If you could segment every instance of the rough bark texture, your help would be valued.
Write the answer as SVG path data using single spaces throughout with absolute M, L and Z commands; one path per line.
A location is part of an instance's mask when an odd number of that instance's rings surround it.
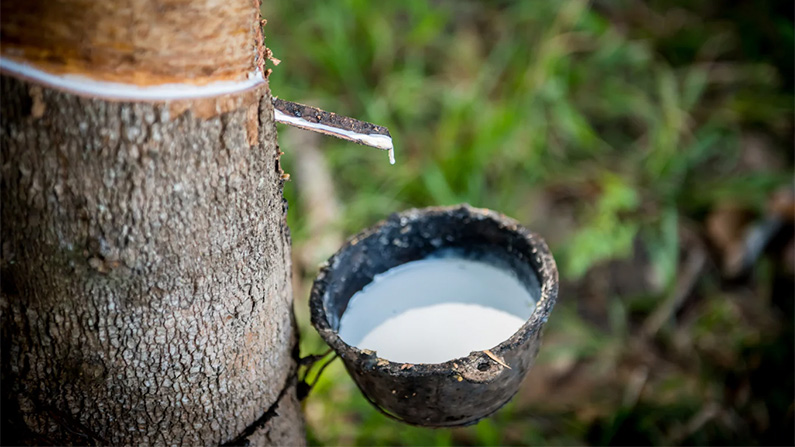
M 255 43 L 259 29 L 259 0 L 135 0 L 113 1 L 81 0 L 3 0 L 0 4 L 0 38 L 3 56 L 18 58 L 55 73 L 77 73 L 97 79 L 142 84 L 181 82 L 204 83 L 219 80 L 242 80 L 254 69 Z
M 126 103 L 81 97 L 0 75 L 2 125 L 0 131 L 2 190 L 2 286 L 4 419 L 17 418 L 4 426 L 3 443 L 12 441 L 10 430 L 26 432 L 22 441 L 59 444 L 165 444 L 204 445 L 228 442 L 250 432 L 252 443 L 303 444 L 303 426 L 295 391 L 295 327 L 292 315 L 289 238 L 270 93 L 266 85 L 228 98 L 166 103 Z

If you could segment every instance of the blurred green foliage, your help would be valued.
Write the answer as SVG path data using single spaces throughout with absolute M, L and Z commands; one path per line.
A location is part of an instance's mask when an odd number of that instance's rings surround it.
M 505 212 L 545 236 L 552 247 L 563 277 L 577 285 L 593 269 L 611 260 L 634 259 L 638 242 L 645 246 L 658 288 L 649 296 L 610 295 L 604 305 L 609 315 L 608 329 L 596 328 L 565 303 L 552 317 L 548 335 L 566 333 L 553 352 L 542 349 L 539 365 L 605 357 L 588 367 L 613 368 L 625 361 L 638 315 L 645 316 L 676 286 L 683 248 L 682 225 L 700 226 L 715 207 L 728 201 L 760 216 L 772 191 L 792 182 L 793 34 L 791 3 L 766 1 L 730 6 L 708 1 L 520 2 L 339 0 L 327 2 L 272 0 L 263 5 L 268 45 L 282 62 L 269 78 L 274 95 L 388 126 L 396 144 L 397 165 L 390 166 L 384 153 L 328 138 L 321 142 L 342 207 L 338 229 L 348 236 L 398 210 L 414 207 L 464 202 Z M 729 359 L 721 370 L 706 372 L 708 361 L 671 371 L 641 397 L 581 395 L 584 404 L 548 409 L 533 400 L 512 403 L 496 415 L 472 427 L 454 430 L 428 430 L 394 423 L 369 408 L 337 361 L 323 376 L 306 405 L 311 444 L 404 445 L 503 444 L 662 443 L 704 443 L 754 440 L 751 427 L 735 433 L 716 422 L 688 432 L 688 420 L 714 410 L 704 402 L 720 402 L 724 376 L 741 351 L 765 342 L 755 323 L 745 320 L 734 301 L 722 298 L 719 274 L 711 281 L 701 282 L 702 301 L 683 335 L 693 347 L 719 332 Z M 746 136 L 762 134 L 782 164 L 779 168 L 742 169 Z M 313 272 L 311 265 L 298 273 L 297 301 L 303 353 L 324 350 L 307 321 L 304 302 Z M 311 242 L 301 191 L 288 184 L 289 220 L 296 249 Z M 290 173 L 293 163 L 289 142 L 282 141 L 285 169 Z M 563 288 L 562 302 L 578 300 Z

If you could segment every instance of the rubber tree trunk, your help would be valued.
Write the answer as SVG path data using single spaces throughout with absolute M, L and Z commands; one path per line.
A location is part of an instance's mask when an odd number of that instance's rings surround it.
M 290 282 L 290 243 L 271 97 L 266 81 L 220 96 L 172 100 L 115 99 L 71 92 L 6 72 L 0 78 L 0 144 L 2 267 L 0 309 L 2 313 L 3 443 L 204 445 L 248 441 L 254 444 L 303 445 L 303 422 L 296 396 L 296 338 Z M 201 85 L 218 81 L 243 82 L 257 66 L 256 54 L 263 54 L 258 5 L 250 0 L 223 1 L 213 8 L 203 1 L 70 2 L 2 1 L 2 57 L 28 62 L 51 73 L 79 74 L 96 80 L 141 85 L 179 82 Z

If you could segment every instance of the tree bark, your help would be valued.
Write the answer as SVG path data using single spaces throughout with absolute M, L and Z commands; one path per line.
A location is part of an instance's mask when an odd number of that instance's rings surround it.
M 295 391 L 297 347 L 290 280 L 290 242 L 271 95 L 266 82 L 240 92 L 207 98 L 163 101 L 131 101 L 82 96 L 4 74 L 0 78 L 0 153 L 2 240 L 0 309 L 2 313 L 3 419 L 2 443 L 203 445 L 229 443 L 293 445 L 304 444 L 303 421 Z M 255 43 L 250 41 L 252 71 Z

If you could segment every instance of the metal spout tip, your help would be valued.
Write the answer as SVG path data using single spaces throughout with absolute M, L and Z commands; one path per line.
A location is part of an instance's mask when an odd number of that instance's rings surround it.
M 388 151 L 390 164 L 395 164 L 394 147 L 391 136 L 387 128 L 322 110 L 317 108 L 276 98 L 273 99 L 275 121 L 302 129 L 336 137 L 345 140 L 379 149 Z

